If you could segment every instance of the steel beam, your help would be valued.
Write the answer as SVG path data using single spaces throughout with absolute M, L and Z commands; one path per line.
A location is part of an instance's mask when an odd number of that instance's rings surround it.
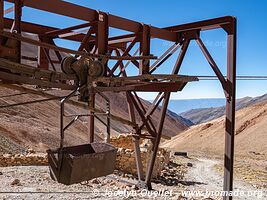
M 0 31 L 3 31 L 4 29 L 4 4 L 3 0 L 0 0 Z M 3 39 L 2 35 L 1 37 L 0 35 L 0 45 L 2 45 Z
M 4 4 L 3 0 L 0 0 L 0 30 L 3 30 L 4 26 Z
M 220 81 L 222 86 L 224 90 L 225 92 L 226 90 L 226 81 L 224 77 L 216 63 L 212 57 L 204 44 L 201 39 L 201 38 L 198 37 L 196 41 L 200 48 L 210 65 L 216 75 Z
M 165 93 L 164 92 L 164 97 L 163 104 L 161 109 L 161 113 L 159 121 L 157 128 L 157 133 L 155 142 L 153 145 L 151 156 L 151 157 L 148 164 L 146 176 L 145 181 L 145 183 L 148 189 L 151 190 L 152 188 L 151 183 L 151 179 L 153 171 L 153 169 L 156 159 L 157 154 L 160 141 L 162 133 L 164 122 L 168 105 L 170 94 L 169 92 Z
M 137 170 L 138 179 L 139 183 L 143 182 L 144 180 L 144 174 L 142 161 L 141 157 L 140 144 L 140 139 L 141 131 L 137 130 L 138 127 L 136 126 L 132 126 L 133 130 L 132 131 L 135 136 L 134 138 L 133 136 L 133 142 L 135 153 L 136 164 Z M 126 97 L 128 106 L 128 110 L 130 119 L 133 124 L 136 124 L 135 112 L 133 103 L 130 96 L 130 92 L 126 92 Z
M 20 34 L 21 32 L 21 25 L 22 9 L 22 0 L 18 0 L 16 1 L 15 2 L 14 10 L 15 8 L 14 24 L 14 29 L 16 32 L 16 33 Z M 21 61 L 21 41 L 16 41 L 16 48 L 15 46 L 16 52 L 16 59 L 15 57 L 16 62 L 20 63 Z
M 142 36 L 142 38 L 140 42 L 140 55 L 143 56 L 148 56 L 150 53 L 150 38 L 151 33 L 150 26 L 146 25 L 143 25 Z M 144 74 L 148 74 L 149 72 L 149 64 L 150 64 L 149 60 L 144 59 L 139 62 L 139 73 L 140 75 Z
M 24 6 L 26 6 L 37 9 L 57 14 L 78 19 L 91 22 L 94 21 L 97 16 L 97 11 L 92 9 L 81 6 L 67 2 L 59 0 L 46 0 L 45 2 L 41 0 L 24 0 Z M 109 19 L 108 20 L 111 27 L 120 29 L 136 33 L 141 29 L 141 23 L 131 20 L 113 15 L 109 15 Z M 151 36 L 157 38 L 163 39 L 176 42 L 177 38 L 177 34 L 170 31 L 155 27 L 151 27 Z M 10 2 L 14 3 L 14 0 L 4 0 Z
M 223 17 L 222 17 L 206 20 L 190 23 L 180 25 L 172 26 L 164 28 L 164 29 L 175 32 L 183 32 L 195 30 L 199 31 L 199 30 L 203 31 L 204 30 L 209 30 L 218 28 L 222 28 L 225 25 L 227 25 L 231 23 L 232 21 L 232 16 L 225 16 Z
M 223 189 L 228 192 L 233 191 L 233 176 L 234 154 L 234 148 L 235 126 L 235 111 L 236 89 L 236 19 L 232 17 L 232 22 L 230 27 L 228 27 L 227 34 L 228 32 L 227 41 L 227 78 L 228 94 L 226 104 L 226 109 L 225 142 L 225 148 L 224 169 L 224 185 Z M 225 196 L 223 200 L 232 200 L 232 196 Z

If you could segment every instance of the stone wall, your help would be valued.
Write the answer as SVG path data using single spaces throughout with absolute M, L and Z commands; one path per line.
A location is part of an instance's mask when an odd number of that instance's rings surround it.
M 29 153 L 25 154 L 13 154 L 15 155 L 9 154 L 4 154 L 0 155 L 0 166 L 3 167 L 12 166 L 16 166 L 35 165 L 48 165 L 47 154 L 43 153 Z
M 124 135 L 120 135 L 117 137 L 112 137 L 110 143 L 114 146 L 118 148 L 117 154 L 116 165 L 116 169 L 122 172 L 137 175 L 137 172 L 135 158 L 135 153 L 133 149 L 132 138 L 131 136 Z M 0 154 L 0 166 L 4 167 L 9 166 L 32 165 L 48 165 L 47 153 L 37 153 L 32 150 L 28 150 L 28 152 L 24 154 Z M 158 152 L 153 172 L 152 176 L 154 177 L 158 176 L 164 167 L 169 161 L 170 153 L 163 149 L 160 149 Z M 149 161 L 151 148 L 152 146 L 149 140 L 145 139 L 140 140 L 141 153 L 141 157 L 144 169 L 142 170 L 146 171 L 146 166 Z
M 135 157 L 135 153 L 133 149 L 132 136 L 128 135 L 120 135 L 117 137 L 111 138 L 111 142 L 110 143 L 114 146 L 118 148 L 116 165 L 116 169 L 125 173 L 134 174 L 132 175 L 137 175 L 137 171 Z M 153 170 L 152 177 L 156 177 L 159 176 L 165 165 L 169 162 L 170 158 L 170 153 L 168 152 L 164 149 L 159 149 Z M 150 140 L 146 139 L 140 139 L 141 161 L 142 159 L 144 173 L 145 172 L 146 172 L 147 165 L 150 159 L 150 154 L 152 146 Z

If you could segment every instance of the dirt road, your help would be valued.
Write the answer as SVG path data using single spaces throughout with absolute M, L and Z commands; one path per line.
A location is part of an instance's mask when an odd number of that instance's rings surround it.
M 193 167 L 189 168 L 185 178 L 186 180 L 196 184 L 191 184 L 191 186 L 187 189 L 191 190 L 202 191 L 221 191 L 223 187 L 223 176 L 217 172 L 215 168 L 216 164 L 221 163 L 219 162 L 221 161 L 204 158 L 196 158 L 192 160 Z M 234 191 L 243 191 L 247 194 L 241 197 L 235 197 L 234 199 L 246 200 L 263 199 L 267 199 L 266 192 L 267 191 L 262 191 L 262 192 L 256 189 L 251 185 L 248 184 L 241 181 L 236 180 L 235 182 L 234 180 Z M 254 194 L 248 193 L 248 191 L 255 192 L 255 196 Z M 215 198 L 214 195 L 213 198 Z M 220 199 L 222 198 L 217 198 Z

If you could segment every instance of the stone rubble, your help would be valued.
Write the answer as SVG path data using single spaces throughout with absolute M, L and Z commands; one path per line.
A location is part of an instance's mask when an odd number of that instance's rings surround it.
M 118 148 L 116 162 L 116 169 L 121 172 L 135 176 L 137 175 L 137 172 L 135 158 L 135 153 L 133 149 L 132 140 L 132 136 L 128 135 L 119 135 L 119 136 L 111 138 L 111 144 L 117 148 Z M 16 154 L 0 154 L 0 167 L 17 166 L 21 166 L 38 165 L 36 166 L 48 165 L 48 159 L 46 153 L 42 153 L 36 152 L 32 149 L 27 149 L 26 153 Z M 169 163 L 170 157 L 170 153 L 163 149 L 159 149 L 155 163 L 152 175 L 154 178 L 158 177 L 166 164 Z M 145 171 L 150 158 L 150 154 L 152 145 L 149 140 L 145 139 L 141 139 L 140 142 L 141 158 L 143 165 L 143 170 Z

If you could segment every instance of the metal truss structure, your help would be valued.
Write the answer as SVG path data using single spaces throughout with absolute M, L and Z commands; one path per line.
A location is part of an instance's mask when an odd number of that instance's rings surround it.
M 138 177 L 140 185 L 151 189 L 151 177 L 162 133 L 163 125 L 171 92 L 181 91 L 188 82 L 197 80 L 196 77 L 179 75 L 179 71 L 190 42 L 194 40 L 196 41 L 222 86 L 226 99 L 225 151 L 224 166 L 224 191 L 233 191 L 234 132 L 235 128 L 236 45 L 236 18 L 229 16 L 162 28 L 156 27 L 91 9 L 59 0 L 5 0 L 15 4 L 12 8 L 4 11 L 3 0 L 0 0 L 0 79 L 14 83 L 22 83 L 46 87 L 76 90 L 79 86 L 80 100 L 88 102 L 90 108 L 89 125 L 90 142 L 94 142 L 95 98 L 96 93 L 111 92 L 125 92 L 128 104 L 129 116 L 131 122 L 134 147 L 135 148 Z M 201 32 L 212 29 L 223 29 L 227 35 L 227 76 L 224 77 L 202 40 Z M 59 28 L 26 22 L 21 20 L 23 7 L 28 7 L 84 21 L 84 23 L 65 28 Z M 139 143 L 140 138 L 148 138 L 152 140 L 153 146 L 151 157 L 146 173 L 143 172 Z M 151 42 L 154 38 L 174 43 L 161 56 L 157 57 L 151 54 Z M 167 74 L 159 74 L 155 73 L 170 56 L 180 48 L 178 56 L 171 73 Z M 137 93 L 141 91 L 152 92 L 159 92 L 150 107 L 146 109 Z M 37 57 L 22 56 L 21 47 L 21 42 L 38 46 L 38 53 Z M 57 46 L 54 40 L 59 38 L 66 40 L 79 42 L 79 48 L 74 50 Z M 110 37 L 109 33 L 110 27 L 129 32 L 128 34 Z M 150 118 L 161 103 L 161 114 L 156 124 Z M 29 66 L 21 63 L 21 59 L 37 61 L 38 67 Z M 138 72 L 133 76 L 128 76 L 127 71 L 129 65 L 136 68 Z M 14 19 L 6 18 L 4 14 L 14 10 Z M 38 40 L 27 37 L 24 33 L 30 33 L 38 36 Z M 57 70 L 55 64 L 63 63 L 62 72 Z M 73 56 L 67 59 L 62 58 L 62 52 Z M 55 53 L 57 59 L 53 60 L 50 55 L 51 51 Z M 83 28 L 87 31 L 75 31 Z M 133 54 L 134 46 L 138 50 Z M 50 65 L 54 70 L 48 70 Z M 223 197 L 228 200 L 232 197 Z M 142 131 L 145 127 L 147 132 Z

